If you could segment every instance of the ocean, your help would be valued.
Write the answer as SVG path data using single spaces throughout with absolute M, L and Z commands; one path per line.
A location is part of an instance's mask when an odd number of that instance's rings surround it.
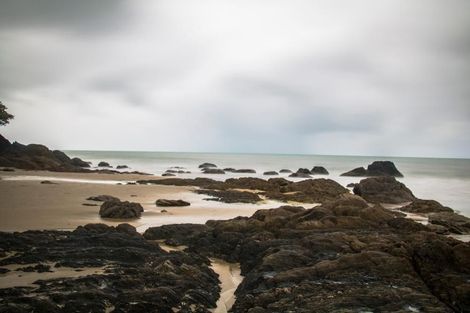
M 358 182 L 362 177 L 343 177 L 339 175 L 356 167 L 365 166 L 376 160 L 388 160 L 394 162 L 397 168 L 403 173 L 404 177 L 399 179 L 411 189 L 416 197 L 423 199 L 434 199 L 465 215 L 470 217 L 470 159 L 419 158 L 407 157 L 342 156 L 316 155 L 251 154 L 164 152 L 97 151 L 75 151 L 65 151 L 68 155 L 81 158 L 86 161 L 91 161 L 95 167 L 100 161 L 108 161 L 112 166 L 121 165 L 128 165 L 130 169 L 158 175 L 175 166 L 183 167 L 192 174 L 177 174 L 178 177 L 191 178 L 203 176 L 221 180 L 234 177 L 253 177 L 268 178 L 272 176 L 264 176 L 263 172 L 273 170 L 278 171 L 285 168 L 294 171 L 301 167 L 310 169 L 314 166 L 323 166 L 331 173 L 327 177 L 345 186 L 349 183 Z M 206 162 L 214 163 L 220 168 L 230 167 L 239 169 L 244 168 L 256 170 L 256 174 L 247 174 L 227 173 L 223 175 L 202 174 L 197 165 Z M 280 174 L 279 177 L 287 177 L 289 174 Z M 299 180 L 301 179 L 287 178 L 291 180 Z

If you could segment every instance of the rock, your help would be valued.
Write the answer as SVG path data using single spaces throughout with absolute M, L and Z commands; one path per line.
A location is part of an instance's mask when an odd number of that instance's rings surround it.
M 41 181 L 40 184 L 57 184 L 57 183 L 47 180 L 43 180 L 45 181 Z
M 90 270 L 90 274 L 79 277 L 63 277 L 57 272 L 59 278 L 47 279 L 39 273 L 34 288 L 27 287 L 1 288 L 0 312 L 74 312 L 78 313 L 111 311 L 122 312 L 207 312 L 216 305 L 220 289 L 217 274 L 209 268 L 210 262 L 207 258 L 188 252 L 165 252 L 155 243 L 144 239 L 132 226 L 123 224 L 113 227 L 99 224 L 81 226 L 74 231 L 31 231 L 20 233 L 0 233 L 0 251 L 15 252 L 12 258 L 1 260 L 3 266 L 32 264 L 33 270 L 45 271 L 48 263 L 56 263 L 47 270 L 55 272 L 64 267 L 64 272 Z
M 435 213 L 429 214 L 428 219 L 429 219 L 429 223 L 442 226 L 446 228 L 450 233 L 459 234 L 470 234 L 470 219 L 462 215 L 453 212 L 449 212 L 443 211 L 445 212 Z
M 13 172 L 16 170 L 12 168 L 2 168 L 1 171 L 6 172 Z
M 193 191 L 199 194 L 206 194 L 212 197 L 204 200 L 209 200 L 218 201 L 226 203 L 256 203 L 262 200 L 256 193 L 246 191 L 230 190 L 213 190 L 201 189 Z
M 190 203 L 183 200 L 175 200 L 163 199 L 158 199 L 156 202 L 157 207 L 158 206 L 169 207 L 190 206 Z
M 329 172 L 322 166 L 314 166 L 310 172 L 312 173 L 310 174 L 319 175 L 329 175 Z
M 86 200 L 95 201 L 99 201 L 103 202 L 108 201 L 119 201 L 119 198 L 113 196 L 107 195 L 100 195 L 96 196 L 92 196 L 87 198 Z
M 354 188 L 356 185 L 356 183 L 350 183 L 345 186 L 349 188 Z
M 166 173 L 178 173 L 178 170 L 169 169 L 164 172 Z
M 163 213 L 165 213 L 169 212 L 165 209 L 164 209 L 159 212 Z
M 283 173 L 292 173 L 292 171 L 288 169 L 282 169 L 278 172 Z
M 255 173 L 257 172 L 253 169 L 237 169 L 232 172 L 236 173 Z
M 118 165 L 117 164 L 116 169 L 125 169 L 130 168 L 126 165 Z
M 75 166 L 86 168 L 89 168 L 90 166 L 90 164 L 77 157 L 71 159 L 71 164 Z
M 416 199 L 412 192 L 402 183 L 397 181 L 394 177 L 388 176 L 381 177 L 372 177 L 361 180 L 353 189 L 354 194 L 356 194 L 362 197 L 366 200 L 373 203 L 385 203 L 398 204 L 416 200 Z
M 223 170 L 226 172 L 233 172 L 237 169 L 233 168 L 224 168 Z
M 310 174 L 299 172 L 301 173 L 298 172 L 294 173 L 293 173 L 289 175 L 289 177 L 302 178 L 311 178 L 311 175 Z
M 102 161 L 98 163 L 98 167 L 112 167 L 108 162 Z
M 422 214 L 423 213 L 431 213 L 450 212 L 454 212 L 451 208 L 443 206 L 438 202 L 434 200 L 428 200 L 416 199 L 411 203 L 405 206 L 400 208 L 400 210 L 406 212 Z
M 167 177 L 177 176 L 175 174 L 169 173 L 164 173 L 160 176 Z
M 341 174 L 341 176 L 386 176 L 399 177 L 403 177 L 402 173 L 398 171 L 393 162 L 389 161 L 374 161 L 372 164 L 368 165 L 367 170 L 362 167 L 357 168 L 345 173 Z
M 221 169 L 213 168 L 203 168 L 203 173 L 206 174 L 225 174 L 225 171 Z
M 299 168 L 296 173 L 299 174 L 311 174 L 310 170 L 306 168 Z
M 212 163 L 206 163 L 208 162 L 204 163 L 203 163 L 199 165 L 199 168 L 214 168 L 218 167 L 216 165 Z
M 139 218 L 144 210 L 142 206 L 138 203 L 135 203 L 126 201 L 112 200 L 108 200 L 101 205 L 99 213 L 102 218 L 117 218 L 122 219 L 135 218 Z
M 277 175 L 279 174 L 275 171 L 267 171 L 262 174 L 264 175 Z
M 171 239 L 181 244 L 191 237 L 196 236 L 210 229 L 206 225 L 200 224 L 187 224 L 170 224 L 157 227 L 151 227 L 146 230 L 143 235 L 147 240 L 154 240 Z
M 82 203 L 83 206 L 98 206 L 98 204 L 94 203 Z

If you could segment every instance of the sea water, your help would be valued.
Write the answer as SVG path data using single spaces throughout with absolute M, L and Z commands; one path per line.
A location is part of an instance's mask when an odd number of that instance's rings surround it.
M 187 178 L 192 178 L 201 176 L 221 180 L 234 177 L 252 177 L 269 178 L 274 176 L 264 176 L 262 172 L 285 169 L 295 171 L 299 168 L 306 168 L 310 169 L 314 166 L 323 166 L 329 171 L 330 175 L 324 177 L 330 178 L 345 186 L 350 183 L 357 183 L 363 178 L 357 177 L 344 177 L 339 174 L 361 166 L 365 167 L 372 162 L 378 160 L 388 160 L 394 162 L 397 168 L 403 173 L 404 177 L 398 179 L 411 189 L 416 197 L 423 199 L 433 199 L 460 212 L 466 216 L 470 216 L 470 159 L 417 158 L 407 157 L 342 156 L 312 155 L 253 154 L 203 153 L 169 152 L 97 151 L 65 151 L 69 155 L 89 161 L 95 166 L 101 161 L 108 161 L 112 166 L 121 165 L 127 165 L 130 169 L 124 170 L 134 170 L 159 175 L 176 166 L 183 167 L 185 171 L 191 171 L 191 174 L 177 174 L 178 177 Z M 238 169 L 256 169 L 256 174 L 227 173 L 223 175 L 202 174 L 198 166 L 205 162 L 215 163 L 219 168 L 231 167 Z M 290 174 L 281 174 L 277 177 L 286 177 Z M 323 177 L 315 174 L 314 178 Z M 295 181 L 301 179 L 287 178 Z

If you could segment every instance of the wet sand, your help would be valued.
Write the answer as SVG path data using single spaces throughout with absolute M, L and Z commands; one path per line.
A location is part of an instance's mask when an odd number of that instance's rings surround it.
M 193 193 L 194 187 L 165 186 L 161 185 L 126 185 L 126 181 L 134 181 L 138 179 L 158 179 L 158 177 L 137 175 L 115 174 L 59 173 L 38 171 L 0 172 L 0 231 L 16 231 L 54 229 L 73 229 L 80 225 L 91 223 L 103 223 L 114 225 L 125 222 L 130 223 L 142 232 L 149 227 L 175 223 L 204 223 L 210 219 L 227 219 L 239 216 L 251 216 L 257 209 L 277 207 L 283 203 L 272 201 L 265 201 L 259 204 L 229 204 L 204 200 L 207 196 Z M 116 196 L 122 200 L 142 203 L 145 211 L 140 219 L 122 220 L 103 219 L 98 215 L 100 202 L 87 201 L 86 198 L 102 194 Z M 156 207 L 155 202 L 158 198 L 173 199 L 181 199 L 191 202 L 191 207 L 172 207 L 166 208 Z M 50 180 L 56 184 L 41 184 L 41 180 Z M 84 206 L 83 203 L 96 204 L 96 206 Z M 162 213 L 162 208 L 169 212 Z M 117 185 L 120 181 L 124 185 Z

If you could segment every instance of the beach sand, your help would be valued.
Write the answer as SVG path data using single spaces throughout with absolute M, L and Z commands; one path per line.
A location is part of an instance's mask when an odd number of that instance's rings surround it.
M 134 181 L 140 179 L 159 179 L 155 176 L 149 176 L 118 174 L 60 173 L 41 171 L 19 171 L 13 172 L 0 172 L 0 231 L 16 231 L 54 229 L 73 229 L 80 225 L 91 223 L 103 223 L 114 225 L 125 222 L 137 227 L 138 231 L 142 232 L 149 227 L 175 223 L 204 223 L 210 219 L 227 219 L 239 216 L 251 216 L 257 209 L 276 207 L 283 204 L 275 201 L 266 201 L 260 204 L 229 204 L 204 200 L 206 196 L 193 193 L 194 187 L 165 186 L 161 185 L 126 185 L 126 181 Z M 102 194 L 112 195 L 122 200 L 142 203 L 145 211 L 140 219 L 120 220 L 103 219 L 98 215 L 100 202 L 87 201 L 86 198 Z M 166 208 L 156 207 L 155 202 L 159 198 L 172 199 L 181 199 L 191 202 L 191 207 L 172 207 Z M 44 180 L 49 180 L 56 184 L 40 184 Z M 83 203 L 95 204 L 98 206 L 84 206 Z M 160 213 L 163 208 L 168 213 Z M 124 184 L 118 186 L 119 181 Z

